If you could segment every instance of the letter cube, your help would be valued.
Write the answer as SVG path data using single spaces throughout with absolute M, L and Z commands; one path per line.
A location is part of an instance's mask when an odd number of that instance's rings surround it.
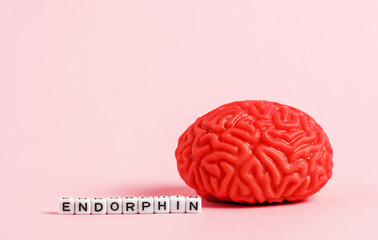
M 107 213 L 110 214 L 122 214 L 122 198 L 118 197 L 110 197 L 108 198 L 107 199 Z
M 107 202 L 105 198 L 92 198 L 91 201 L 91 208 L 92 214 L 106 214 L 107 212 Z
M 170 201 L 171 213 L 185 213 L 185 197 L 183 196 L 170 196 Z
M 143 214 L 148 213 L 153 213 L 154 211 L 154 207 L 153 205 L 154 201 L 153 197 L 151 197 L 147 196 L 149 197 L 139 197 L 138 200 L 138 209 L 139 213 Z
M 70 197 L 63 197 L 59 199 L 59 213 L 62 214 L 74 214 L 74 207 L 75 203 L 74 198 Z
M 189 196 L 187 197 L 186 198 L 186 212 L 189 213 L 200 213 L 201 211 L 202 205 L 201 198 L 197 196 Z
M 75 214 L 79 215 L 90 214 L 91 212 L 91 202 L 89 198 L 77 198 L 75 202 Z
M 170 198 L 167 196 L 155 196 L 154 199 L 154 212 L 157 213 L 169 213 L 170 211 Z
M 138 213 L 138 198 L 136 197 L 124 197 L 123 199 L 122 197 L 123 203 L 123 213 L 126 214 L 134 214 Z

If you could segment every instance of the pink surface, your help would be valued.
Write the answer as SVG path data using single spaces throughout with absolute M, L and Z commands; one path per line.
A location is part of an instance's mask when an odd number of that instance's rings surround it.
M 0 239 L 101 239 L 194 239 L 200 237 L 226 239 L 233 237 L 275 239 L 376 239 L 378 232 L 376 226 L 378 211 L 377 143 L 378 17 L 377 1 L 234 1 L 8 1 L 0 0 L 0 158 L 1 164 L 0 185 L 1 192 Z M 178 175 L 174 153 L 179 135 L 198 117 L 223 103 L 245 99 L 266 99 L 294 106 L 312 115 L 324 129 L 329 137 L 334 151 L 334 175 L 322 191 L 302 202 L 282 205 L 238 206 L 205 202 L 202 215 L 62 216 L 56 214 L 59 196 L 101 196 L 193 194 Z

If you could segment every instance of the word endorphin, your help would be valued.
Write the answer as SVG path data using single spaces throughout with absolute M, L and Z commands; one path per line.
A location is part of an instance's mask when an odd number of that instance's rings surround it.
M 83 197 L 81 198 L 63 197 L 59 199 L 59 213 L 71 215 L 75 214 L 80 215 L 86 215 L 91 214 L 95 215 L 106 214 L 134 214 L 141 213 L 139 214 L 158 213 L 156 214 L 165 213 L 201 213 L 202 203 L 201 198 L 197 196 L 157 196 L 153 197 L 149 196 L 143 197 L 123 197 L 95 198 L 87 198 Z

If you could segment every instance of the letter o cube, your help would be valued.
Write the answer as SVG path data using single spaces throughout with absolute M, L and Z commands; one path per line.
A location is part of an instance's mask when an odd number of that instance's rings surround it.
M 118 197 L 110 197 L 108 198 L 107 199 L 107 213 L 110 214 L 122 214 L 122 198 Z

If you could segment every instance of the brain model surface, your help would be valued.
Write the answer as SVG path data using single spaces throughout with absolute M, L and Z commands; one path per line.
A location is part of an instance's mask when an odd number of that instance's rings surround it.
M 297 201 L 305 198 L 319 191 L 332 176 L 332 160 L 333 152 L 327 136 L 321 127 L 308 114 L 289 106 L 267 101 L 240 101 L 224 105 L 197 119 L 181 136 L 175 153 L 179 173 L 183 180 L 199 194 L 207 200 L 246 203 L 250 204 L 268 202 Z

